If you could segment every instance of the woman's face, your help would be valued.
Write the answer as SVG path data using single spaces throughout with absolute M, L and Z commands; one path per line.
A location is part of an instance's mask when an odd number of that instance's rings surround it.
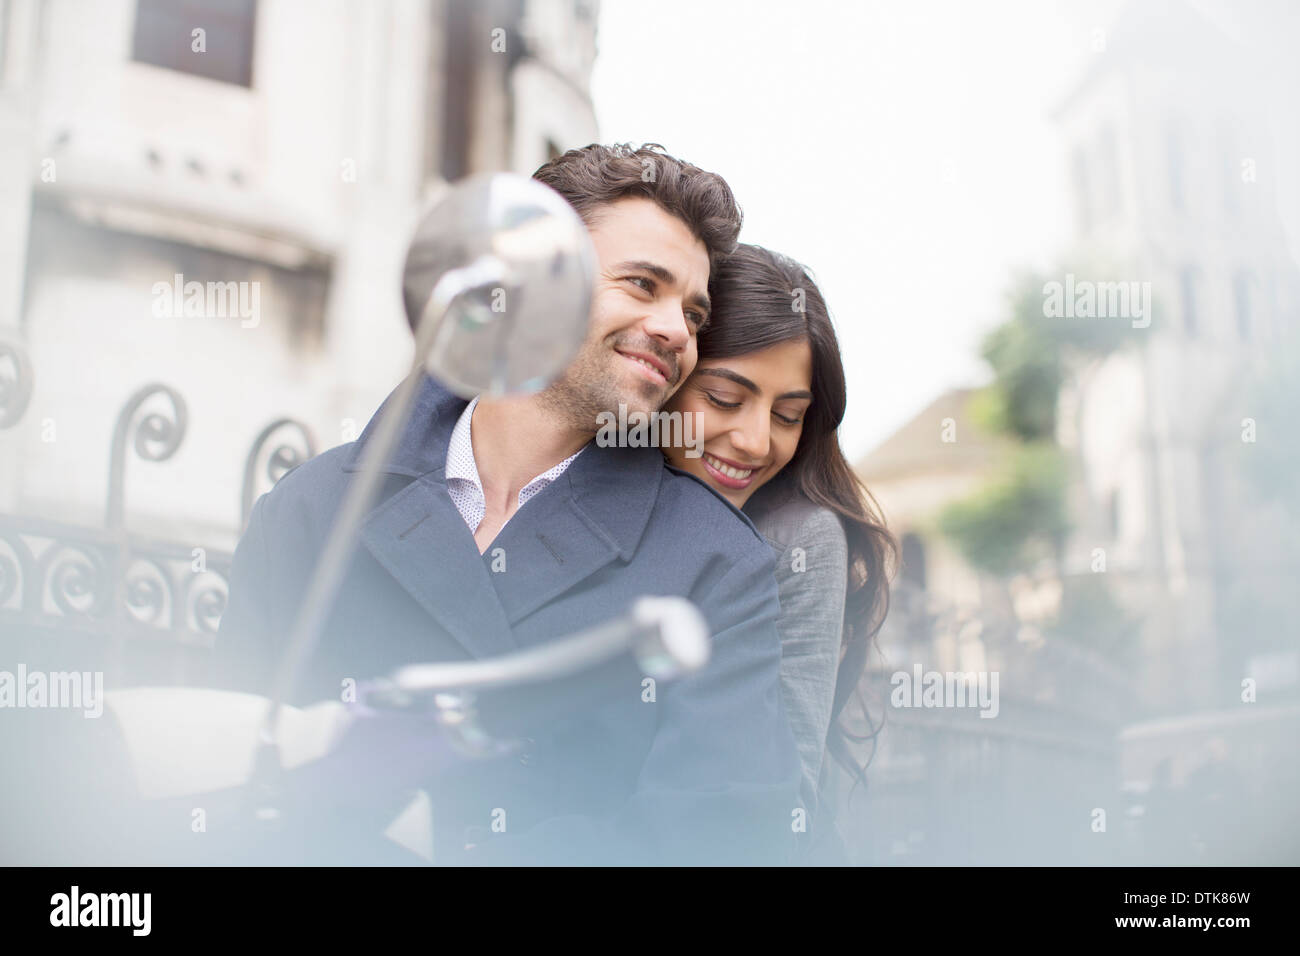
M 792 459 L 802 433 L 804 417 L 811 402 L 812 354 L 807 340 L 785 342 L 735 358 L 701 360 L 692 375 L 666 406 L 666 410 L 701 414 L 703 445 L 702 457 L 687 457 L 682 447 L 664 449 L 670 464 L 703 479 L 739 508 L 757 489 L 774 477 Z

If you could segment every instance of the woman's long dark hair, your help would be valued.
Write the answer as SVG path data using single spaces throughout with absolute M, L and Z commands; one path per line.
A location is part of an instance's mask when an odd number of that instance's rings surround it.
M 743 244 L 716 265 L 710 282 L 712 318 L 697 340 L 700 361 L 737 357 L 788 341 L 808 341 L 812 355 L 812 398 L 794 456 L 784 469 L 753 496 L 754 510 L 776 506 L 797 494 L 838 514 L 846 533 L 849 563 L 843 639 L 826 746 L 829 752 L 861 781 L 871 757 L 862 765 L 854 761 L 850 741 L 871 741 L 874 757 L 877 728 L 863 700 L 863 714 L 870 730 L 865 736 L 852 733 L 841 721 L 842 712 L 858 687 L 866 666 L 869 649 L 887 614 L 889 603 L 889 575 L 897 561 L 897 543 L 885 525 L 876 501 L 846 460 L 836 434 L 846 409 L 846 381 L 838 343 L 823 296 L 804 266 L 789 258 L 759 246 Z

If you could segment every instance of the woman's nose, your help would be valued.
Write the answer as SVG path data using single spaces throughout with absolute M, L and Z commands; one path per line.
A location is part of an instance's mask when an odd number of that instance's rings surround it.
M 732 444 L 738 452 L 755 461 L 759 461 L 766 458 L 770 449 L 770 425 L 767 414 L 752 414 L 732 432 Z

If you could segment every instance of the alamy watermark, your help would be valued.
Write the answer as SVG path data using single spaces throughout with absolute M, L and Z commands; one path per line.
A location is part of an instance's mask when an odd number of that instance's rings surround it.
M 19 663 L 15 672 L 0 669 L 0 708 L 31 709 L 50 708 L 81 709 L 85 718 L 99 718 L 103 711 L 103 672 L 56 672 L 28 671 L 25 664 Z
M 151 892 L 98 893 L 82 892 L 78 885 L 72 885 L 68 893 L 56 893 L 50 897 L 51 910 L 49 920 L 51 927 L 115 927 L 130 928 L 134 936 L 148 936 L 151 931 Z
M 157 318 L 240 318 L 242 328 L 255 328 L 260 322 L 260 283 L 256 281 L 201 282 L 184 280 L 183 274 L 176 273 L 171 283 L 163 281 L 154 283 L 152 287 L 153 300 L 152 313 Z
M 998 695 L 999 673 L 995 671 L 942 672 L 934 671 L 924 672 L 919 662 L 910 674 L 905 671 L 897 671 L 891 677 L 890 704 L 897 708 L 979 708 L 981 718 L 995 718 L 999 711 Z
M 1151 283 L 1134 281 L 1102 282 L 1076 279 L 1073 273 L 1067 273 L 1064 283 L 1053 279 L 1045 283 L 1042 290 L 1044 296 L 1043 315 L 1048 318 L 1117 318 L 1130 319 L 1134 328 L 1147 328 L 1151 321 Z
M 685 448 L 685 458 L 700 458 L 703 453 L 703 413 L 628 411 L 626 404 L 620 402 L 617 417 L 612 411 L 601 411 L 596 418 L 598 426 L 596 441 L 597 447 L 634 447 Z

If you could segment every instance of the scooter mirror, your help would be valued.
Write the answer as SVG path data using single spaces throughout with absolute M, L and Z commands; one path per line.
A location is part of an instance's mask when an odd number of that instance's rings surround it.
M 509 173 L 475 175 L 453 185 L 421 220 L 410 243 L 403 276 L 404 307 L 427 373 L 461 396 L 535 392 L 553 380 L 575 356 L 587 333 L 595 271 L 595 254 L 584 222 L 558 193 L 537 181 Z

